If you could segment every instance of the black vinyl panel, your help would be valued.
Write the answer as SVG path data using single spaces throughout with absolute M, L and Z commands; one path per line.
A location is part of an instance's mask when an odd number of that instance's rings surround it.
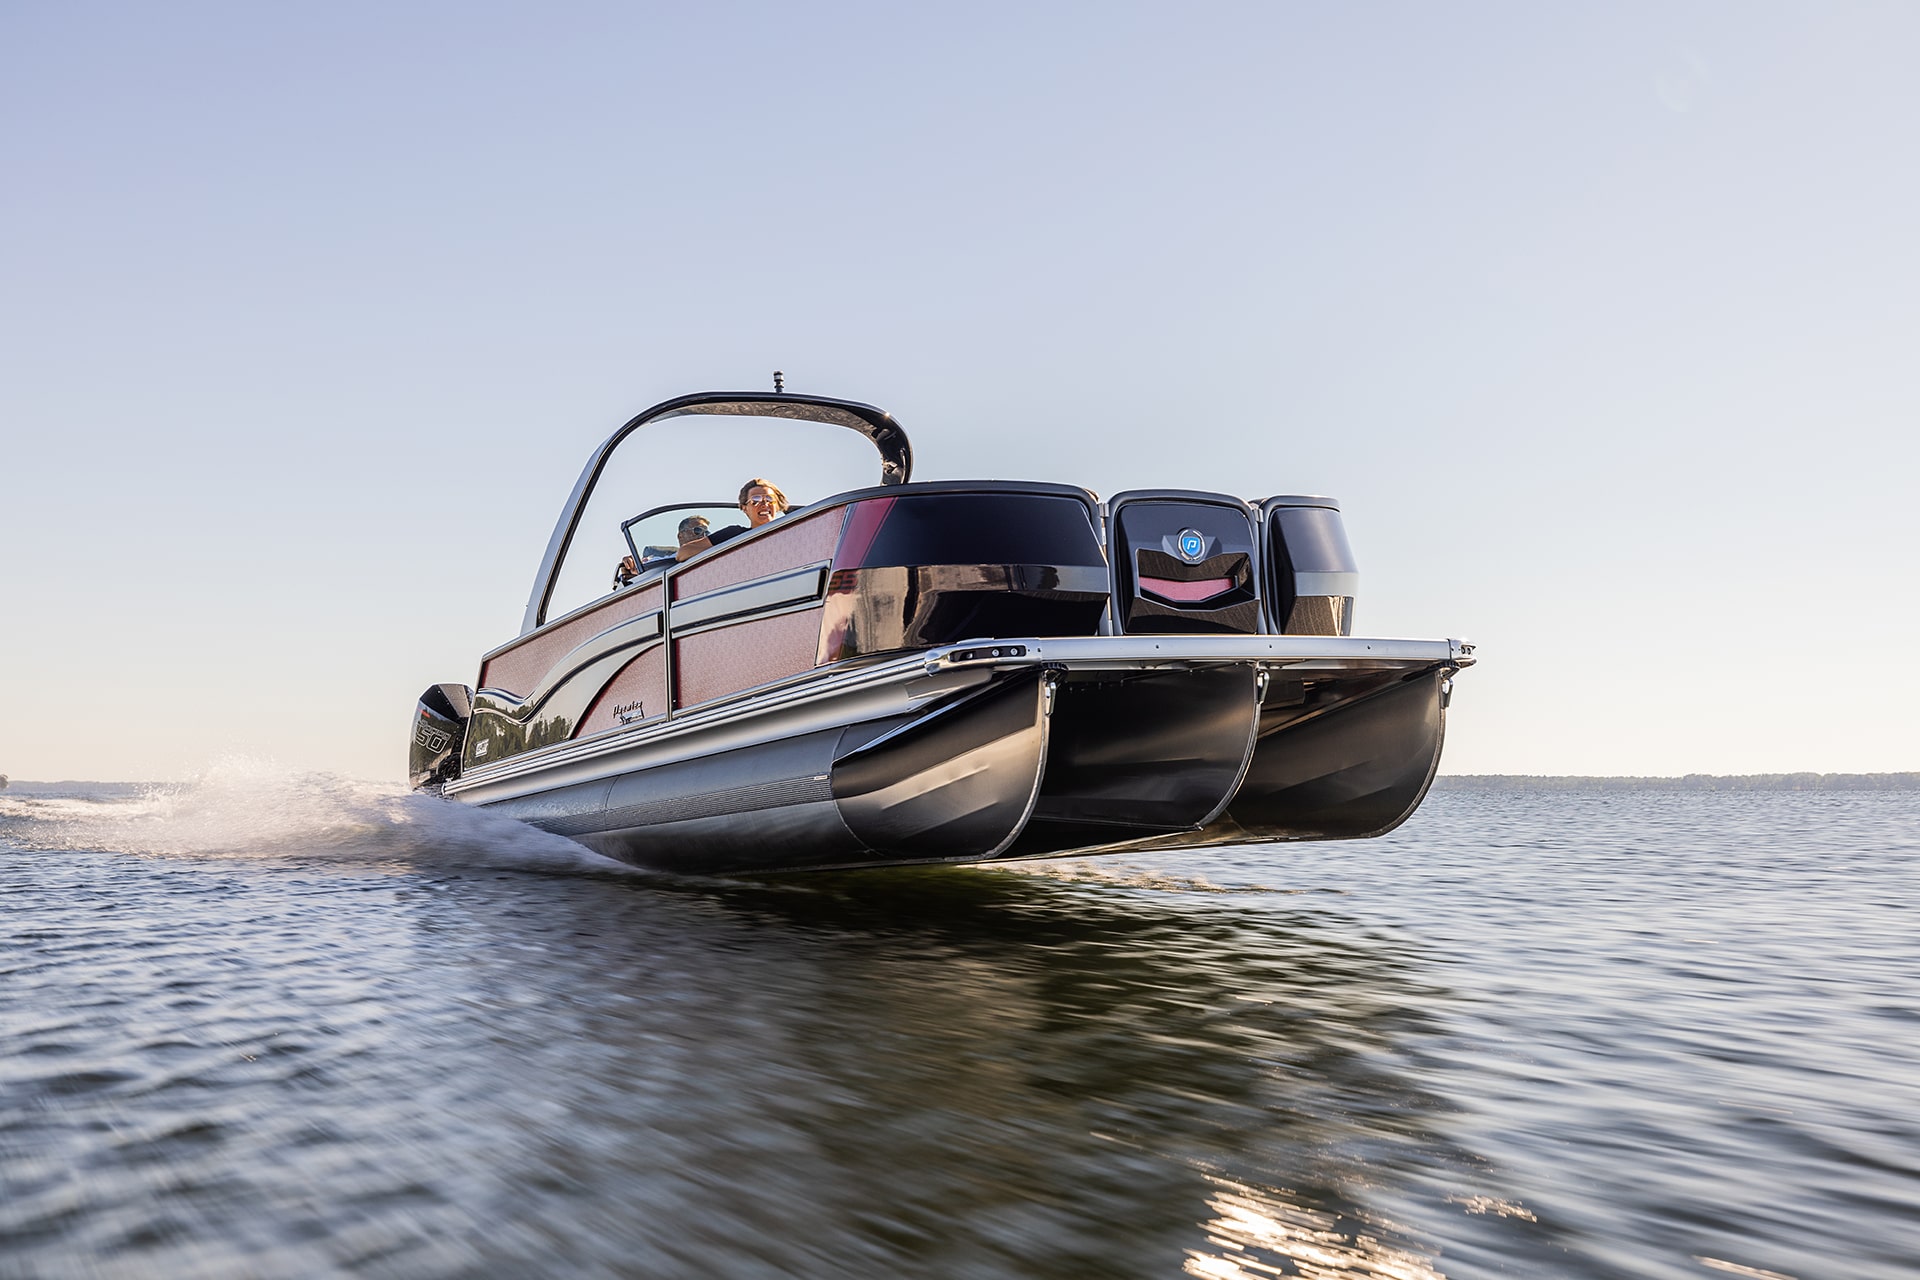
M 1019 636 L 1089 636 L 1098 632 L 1110 591 L 1106 561 L 1083 496 L 1068 493 L 988 490 L 901 494 L 855 503 L 828 583 L 820 662 L 829 663 L 865 655 L 979 639 Z
M 1105 568 L 1038 565 L 945 565 L 912 567 L 888 566 L 834 572 L 827 596 L 821 662 L 832 662 L 863 655 L 997 637 L 1080 636 L 1095 635 L 1109 598 Z
M 1104 565 L 1105 561 L 1085 504 L 1074 498 L 1054 495 L 1001 493 L 907 494 L 896 498 L 868 549 L 857 561 L 836 564 L 836 568 L 972 564 Z

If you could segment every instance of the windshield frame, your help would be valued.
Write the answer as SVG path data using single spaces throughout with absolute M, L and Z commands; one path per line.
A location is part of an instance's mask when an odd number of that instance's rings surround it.
M 545 625 L 554 587 L 583 513 L 612 452 L 643 426 L 676 417 L 698 415 L 780 418 L 839 425 L 862 433 L 880 454 L 882 487 L 904 484 L 910 480 L 912 461 L 910 442 L 897 421 L 878 407 L 852 401 L 780 392 L 703 392 L 666 400 L 642 412 L 615 432 L 590 456 L 555 525 L 528 598 L 520 633 L 523 637 Z
M 629 551 L 638 565 L 642 560 L 642 549 L 633 536 L 633 528 L 643 521 L 662 514 L 677 511 L 684 511 L 704 513 L 715 510 L 739 511 L 737 505 L 725 502 L 677 502 L 650 508 L 622 522 L 621 531 Z

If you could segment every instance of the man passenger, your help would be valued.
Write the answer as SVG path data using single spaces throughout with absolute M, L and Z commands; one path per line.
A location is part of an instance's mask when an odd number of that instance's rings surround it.
M 714 546 L 709 521 L 705 517 L 694 515 L 681 520 L 677 528 L 678 549 L 675 556 L 676 561 L 684 561 Z

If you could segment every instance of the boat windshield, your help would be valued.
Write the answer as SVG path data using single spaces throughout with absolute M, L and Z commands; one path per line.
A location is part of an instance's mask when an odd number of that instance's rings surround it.
M 682 540 L 680 535 L 682 526 L 691 522 L 702 522 L 686 530 L 691 535 L 697 527 L 711 532 L 745 523 L 745 518 L 738 507 L 724 503 L 674 505 L 645 512 L 624 522 L 622 526 L 628 551 L 643 570 L 676 561 Z
M 875 448 L 866 438 L 839 425 L 758 417 L 689 415 L 651 424 L 625 441 L 610 455 L 557 570 L 546 618 L 558 618 L 616 591 L 615 570 L 631 554 L 645 577 L 673 562 L 679 521 L 694 516 L 704 517 L 712 531 L 748 524 L 747 516 L 736 504 L 738 492 L 750 479 L 764 477 L 778 486 L 797 507 L 846 490 L 869 486 L 875 482 Z

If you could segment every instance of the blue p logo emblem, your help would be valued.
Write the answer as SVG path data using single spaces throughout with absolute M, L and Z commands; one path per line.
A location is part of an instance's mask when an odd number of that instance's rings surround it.
M 1199 561 L 1203 556 L 1206 544 L 1205 537 L 1198 531 L 1190 528 L 1181 530 L 1178 536 L 1178 547 L 1181 558 L 1191 563 Z

